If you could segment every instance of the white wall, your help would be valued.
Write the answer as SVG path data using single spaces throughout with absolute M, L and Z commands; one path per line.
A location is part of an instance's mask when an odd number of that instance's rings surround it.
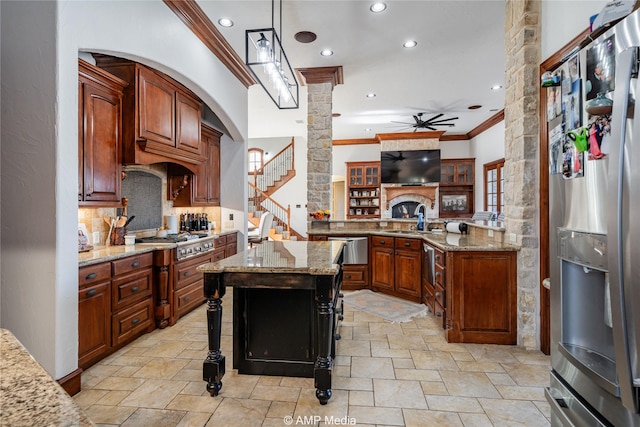
M 52 376 L 59 379 L 77 368 L 77 252 L 75 239 L 77 224 L 77 149 L 78 133 L 77 58 L 80 50 L 113 54 L 145 63 L 176 78 L 200 96 L 220 119 L 236 143 L 224 137 L 221 149 L 223 182 L 221 198 L 230 208 L 242 212 L 246 209 L 245 169 L 228 166 L 246 153 L 247 127 L 247 90 L 202 44 L 164 3 L 132 1 L 102 2 L 51 1 L 47 2 L 1 2 L 2 144 L 2 175 L 1 310 L 0 325 L 11 330 Z M 29 223 L 24 223 L 25 214 L 29 216 Z
M 541 28 L 541 55 L 542 61 L 546 60 L 584 30 L 589 27 L 589 18 L 593 15 L 598 14 L 609 1 L 600 0 L 543 0 L 542 5 Z
M 505 154 L 504 146 L 505 124 L 503 120 L 471 140 L 470 144 L 471 156 L 475 158 L 475 172 L 474 207 L 475 211 L 484 211 L 484 196 L 485 192 L 484 185 L 484 164 L 489 163 L 504 158 Z

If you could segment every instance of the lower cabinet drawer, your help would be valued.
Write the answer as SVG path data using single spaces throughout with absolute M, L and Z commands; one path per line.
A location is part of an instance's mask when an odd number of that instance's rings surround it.
M 369 285 L 368 265 L 357 266 L 353 265 L 343 265 L 343 289 L 348 290 L 355 290 L 365 288 L 367 288 Z
M 115 313 L 112 317 L 112 341 L 114 346 L 122 343 L 149 327 L 153 324 L 153 298 L 148 298 L 128 308 Z
M 217 261 L 224 259 L 226 255 L 225 248 L 218 248 L 214 250 L 213 255 L 213 260 L 214 262 Z
M 434 303 L 435 299 L 432 293 L 434 289 L 430 287 L 432 286 L 427 285 L 426 286 L 423 281 L 422 292 L 422 300 L 425 305 L 429 308 L 429 311 L 434 312 Z
M 201 305 L 206 299 L 204 295 L 204 290 L 203 279 L 175 292 L 174 296 L 175 296 L 176 315 L 179 317 L 190 311 L 197 306 Z
M 445 292 L 443 288 L 438 284 L 436 284 L 434 296 L 436 300 L 442 307 L 446 307 L 445 300 Z
M 145 270 L 124 276 L 113 280 L 112 285 L 112 309 L 114 312 L 130 305 L 137 301 L 144 299 L 152 295 L 152 269 L 145 269 Z

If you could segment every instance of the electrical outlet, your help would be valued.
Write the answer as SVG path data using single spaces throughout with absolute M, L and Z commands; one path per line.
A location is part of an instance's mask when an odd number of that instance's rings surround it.
M 509 237 L 511 243 L 516 243 L 517 241 L 517 237 L 515 233 L 511 233 L 510 232 Z
M 99 245 L 100 241 L 100 232 L 97 231 L 92 233 L 92 244 L 95 245 Z
M 336 225 L 336 227 L 344 227 L 344 223 L 342 222 L 338 222 Z
M 229 220 L 232 221 L 233 221 L 234 217 L 234 215 L 235 214 L 231 213 L 229 215 Z
M 494 235 L 494 231 L 489 229 L 488 232 L 488 237 L 493 237 Z
M 224 229 L 233 229 L 234 227 L 234 222 L 232 221 L 225 221 L 223 225 Z

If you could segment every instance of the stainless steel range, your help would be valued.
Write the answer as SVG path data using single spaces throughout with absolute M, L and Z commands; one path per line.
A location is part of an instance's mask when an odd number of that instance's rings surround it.
M 176 244 L 177 246 L 175 253 L 175 260 L 179 261 L 206 253 L 215 250 L 215 237 L 211 235 L 181 233 L 179 234 L 170 234 L 165 237 L 149 237 L 137 239 L 137 243 L 164 244 Z

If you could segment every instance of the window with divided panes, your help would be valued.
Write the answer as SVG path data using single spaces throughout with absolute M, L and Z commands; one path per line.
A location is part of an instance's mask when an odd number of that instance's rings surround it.
M 253 148 L 248 150 L 248 160 L 249 158 L 248 170 L 249 174 L 253 174 L 253 172 L 261 169 L 263 165 L 263 150 L 257 148 Z
M 485 192 L 484 209 L 485 211 L 502 212 L 504 205 L 504 158 L 496 161 L 488 163 L 484 165 L 484 174 Z

